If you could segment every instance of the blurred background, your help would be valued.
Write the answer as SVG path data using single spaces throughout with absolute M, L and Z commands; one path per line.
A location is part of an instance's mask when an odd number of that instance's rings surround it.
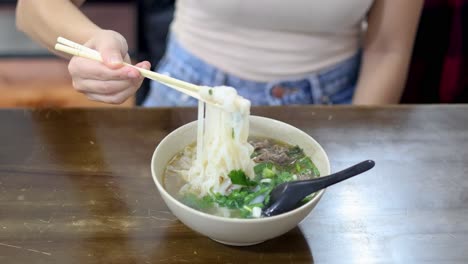
M 468 82 L 467 77 L 468 53 L 467 49 L 468 35 L 468 0 L 426 0 L 421 18 L 406 87 L 401 103 L 468 103 Z M 15 21 L 16 0 L 0 0 L 0 107 L 86 107 L 90 106 L 107 107 L 116 107 L 88 100 L 85 96 L 78 93 L 71 87 L 71 82 L 67 69 L 67 61 L 56 57 L 33 42 L 22 33 L 16 30 Z M 93 21 L 102 27 L 118 31 L 127 38 L 132 58 L 136 60 L 150 60 L 154 66 L 163 54 L 167 27 L 171 21 L 174 1 L 170 0 L 161 1 L 151 0 L 118 1 L 88 0 L 82 9 Z M 140 104 L 148 88 L 148 82 L 144 82 L 142 87 L 134 98 L 117 107 L 131 107 Z M 147 28 L 151 28 L 152 35 L 143 34 Z
M 15 21 L 15 13 L 16 1 L 1 0 L 0 6 L 0 107 L 51 107 L 84 106 L 106 106 L 102 104 L 93 102 L 72 89 L 71 82 L 67 69 L 67 61 L 56 57 L 32 41 L 24 34 L 16 30 Z M 133 1 L 90 1 L 83 8 L 88 16 L 99 25 L 117 30 L 127 37 L 132 53 L 137 51 L 137 7 Z M 134 104 L 130 101 L 125 104 L 126 106 Z M 121 19 L 111 19 L 117 17 Z
M 106 104 L 90 101 L 83 95 L 73 90 L 67 68 L 67 61 L 57 57 L 31 40 L 24 34 L 16 30 L 15 21 L 16 0 L 0 0 L 0 107 L 85 107 L 89 106 L 108 107 L 117 107 Z M 164 51 L 164 40 L 167 33 L 167 27 L 172 19 L 172 13 L 173 1 L 139 1 L 121 0 L 117 1 L 89 0 L 81 7 L 87 16 L 97 24 L 104 28 L 112 29 L 121 33 L 128 41 L 131 57 L 136 60 L 143 59 L 158 62 Z M 151 37 L 156 39 L 153 48 L 159 52 L 153 52 L 153 58 L 148 57 L 146 43 L 153 40 L 143 39 L 145 29 L 149 23 L 161 25 L 161 29 L 156 31 Z M 145 82 L 142 90 L 133 98 L 120 106 L 127 107 L 132 106 L 139 102 L 139 98 L 144 96 L 149 83 Z M 157 12 L 149 12 L 153 9 L 157 9 Z

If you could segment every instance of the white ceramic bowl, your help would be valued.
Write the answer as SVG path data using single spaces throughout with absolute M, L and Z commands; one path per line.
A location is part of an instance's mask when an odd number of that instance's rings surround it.
M 279 236 L 291 230 L 309 214 L 319 201 L 325 190 L 320 191 L 311 201 L 292 211 L 280 215 L 256 219 L 236 219 L 210 215 L 188 207 L 174 198 L 163 188 L 162 179 L 165 168 L 171 158 L 185 147 L 195 141 L 197 128 L 196 120 L 175 130 L 162 140 L 157 147 L 152 158 L 151 167 L 153 179 L 164 201 L 175 216 L 187 226 L 195 231 L 221 243 L 239 246 L 253 245 Z M 250 116 L 250 135 L 276 139 L 294 145 L 299 145 L 314 162 L 322 175 L 330 175 L 330 166 L 328 158 L 322 147 L 311 137 L 302 131 L 288 124 L 272 119 L 255 116 Z

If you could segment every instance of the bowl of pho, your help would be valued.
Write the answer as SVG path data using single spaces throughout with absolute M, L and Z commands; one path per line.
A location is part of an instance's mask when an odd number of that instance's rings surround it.
M 269 201 L 269 193 L 278 185 L 288 181 L 303 180 L 330 174 L 330 165 L 327 155 L 319 143 L 306 133 L 288 124 L 268 118 L 250 115 L 250 102 L 238 95 L 234 89 L 229 87 L 202 87 L 200 97 L 211 103 L 199 103 L 198 111 L 198 120 L 182 126 L 172 132 L 159 143 L 152 157 L 151 167 L 153 179 L 164 201 L 175 216 L 188 227 L 201 234 L 221 243 L 240 246 L 256 244 L 279 236 L 291 230 L 309 214 L 320 200 L 324 190 L 312 194 L 304 199 L 296 209 L 274 216 L 264 216 L 262 213 Z

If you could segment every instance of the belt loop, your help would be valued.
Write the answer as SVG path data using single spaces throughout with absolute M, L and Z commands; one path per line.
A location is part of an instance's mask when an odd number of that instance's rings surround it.
M 314 104 L 323 104 L 322 97 L 323 99 L 323 93 L 320 81 L 317 75 L 315 74 L 311 76 L 310 75 L 309 80 L 311 88 L 312 99 Z

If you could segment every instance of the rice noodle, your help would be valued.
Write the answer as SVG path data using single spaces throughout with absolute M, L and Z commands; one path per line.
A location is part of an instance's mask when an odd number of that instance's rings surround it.
M 250 102 L 237 94 L 236 90 L 231 87 L 221 86 L 216 88 L 208 87 L 202 87 L 199 93 L 201 97 L 211 101 L 218 102 L 217 106 L 209 104 L 199 103 L 198 112 L 197 143 L 196 157 L 192 159 L 193 163 L 189 170 L 180 173 L 188 183 L 180 189 L 184 192 L 189 191 L 202 196 L 211 193 L 217 193 L 226 194 L 232 185 L 228 175 L 231 170 L 243 170 L 248 177 L 253 177 L 253 168 L 254 164 L 250 157 L 254 148 L 248 143 L 250 106 Z

